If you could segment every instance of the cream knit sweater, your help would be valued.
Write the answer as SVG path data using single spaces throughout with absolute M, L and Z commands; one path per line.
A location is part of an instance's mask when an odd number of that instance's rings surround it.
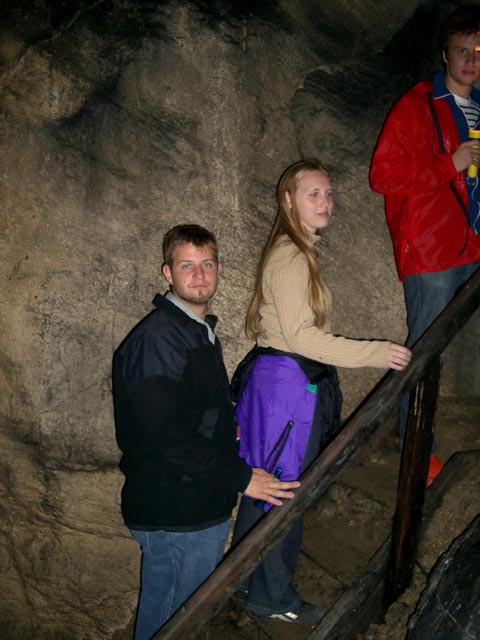
M 263 299 L 259 309 L 261 317 L 261 333 L 257 339 L 258 345 L 296 353 L 328 364 L 352 368 L 366 366 L 386 368 L 389 342 L 352 339 L 330 334 L 331 307 L 323 330 L 314 326 L 314 316 L 308 301 L 308 266 L 305 258 L 288 238 L 281 237 L 274 247 L 264 268 L 262 281 Z M 312 237 L 313 242 L 319 237 Z

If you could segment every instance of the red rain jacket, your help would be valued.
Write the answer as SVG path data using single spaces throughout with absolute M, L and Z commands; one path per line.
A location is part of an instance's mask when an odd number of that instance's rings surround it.
M 398 272 L 401 280 L 411 274 L 444 270 L 480 259 L 480 237 L 474 233 L 458 200 L 459 195 L 468 211 L 468 198 L 465 172 L 456 172 L 451 156 L 457 149 L 460 143 L 457 127 L 450 106 L 445 98 L 435 98 L 433 102 L 444 139 L 446 153 L 442 153 L 438 136 L 427 94 L 433 92 L 433 82 L 425 81 L 414 86 L 394 105 L 387 119 L 374 152 L 370 174 L 370 182 L 373 190 L 385 195 L 386 215 L 392 238 Z

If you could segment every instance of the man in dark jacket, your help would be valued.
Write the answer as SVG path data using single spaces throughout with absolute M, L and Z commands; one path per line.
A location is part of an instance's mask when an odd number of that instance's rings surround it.
M 433 82 L 425 81 L 416 84 L 394 105 L 385 123 L 373 157 L 370 175 L 371 186 L 376 191 L 385 195 L 386 214 L 392 238 L 399 275 L 404 284 L 409 332 L 407 346 L 413 345 L 453 298 L 457 290 L 480 267 L 480 183 L 476 172 L 480 161 L 479 140 L 469 140 L 469 130 L 480 130 L 480 91 L 473 86 L 480 78 L 480 7 L 477 3 L 459 6 L 444 22 L 440 36 L 440 48 L 445 70 L 434 75 Z M 402 445 L 408 407 L 408 397 L 400 406 L 400 439 Z M 442 467 L 437 458 L 432 455 L 429 482 Z
M 115 353 L 113 370 L 115 418 L 118 442 L 123 454 L 120 467 L 126 478 L 122 493 L 122 511 L 125 522 L 142 549 L 142 579 L 135 631 L 135 640 L 148 640 L 210 574 L 221 559 L 229 530 L 229 520 L 239 491 L 280 506 L 281 499 L 294 497 L 289 490 L 300 485 L 295 482 L 281 482 L 261 469 L 251 469 L 238 455 L 234 414 L 229 394 L 229 387 L 220 344 L 214 332 L 216 317 L 207 314 L 208 303 L 216 291 L 220 267 L 215 236 L 198 225 L 178 225 L 166 234 L 163 245 L 164 257 L 163 273 L 171 288 L 165 296 L 157 295 L 154 301 L 156 309 L 135 327 Z

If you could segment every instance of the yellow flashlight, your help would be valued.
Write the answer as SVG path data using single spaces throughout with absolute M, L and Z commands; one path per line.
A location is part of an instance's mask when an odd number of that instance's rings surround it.
M 467 174 L 469 178 L 476 178 L 478 173 L 478 167 L 474 164 L 470 164 L 467 170 Z M 471 129 L 470 131 L 469 129 L 469 138 L 472 139 L 480 140 L 480 130 Z M 479 141 L 478 146 L 480 146 L 480 142 Z

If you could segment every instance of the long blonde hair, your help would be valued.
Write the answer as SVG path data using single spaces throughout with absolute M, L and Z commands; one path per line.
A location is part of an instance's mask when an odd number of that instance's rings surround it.
M 312 244 L 310 236 L 301 223 L 295 201 L 295 195 L 299 182 L 305 174 L 317 170 L 328 175 L 322 164 L 316 159 L 300 160 L 288 167 L 281 176 L 277 186 L 276 194 L 278 206 L 275 220 L 267 242 L 263 250 L 257 270 L 254 294 L 247 313 L 246 324 L 246 332 L 249 339 L 256 340 L 261 331 L 259 307 L 263 299 L 262 280 L 263 271 L 272 249 L 278 238 L 283 235 L 287 235 L 305 257 L 307 262 L 309 278 L 309 303 L 313 312 L 316 326 L 320 328 L 324 326 L 326 314 L 330 299 L 321 275 L 318 262 L 318 251 Z M 287 199 L 287 193 L 290 198 L 291 206 Z

